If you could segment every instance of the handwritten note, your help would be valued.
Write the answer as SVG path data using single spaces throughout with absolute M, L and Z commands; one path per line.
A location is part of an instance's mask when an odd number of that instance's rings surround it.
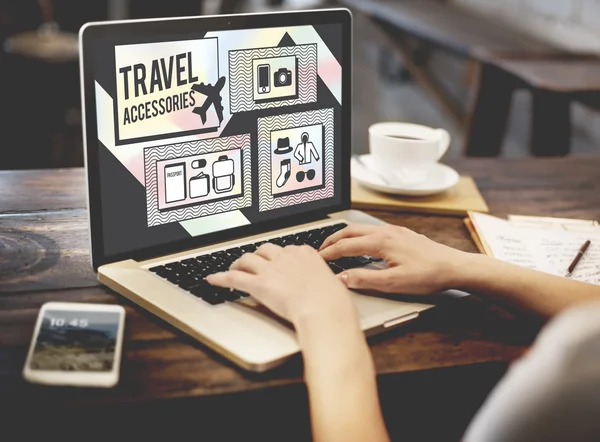
M 546 238 L 543 238 L 540 246 L 545 257 L 551 264 L 557 268 L 557 274 L 564 274 L 575 256 L 584 242 L 589 239 L 592 243 L 576 267 L 571 277 L 578 280 L 595 284 L 600 284 L 600 234 L 596 232 L 585 234 L 578 233 L 572 234 L 565 234 L 562 240 Z
M 520 265 L 521 266 L 539 270 L 536 260 L 534 255 L 524 240 L 523 235 L 506 221 L 492 216 L 477 213 L 472 218 L 479 235 L 489 252 L 498 259 Z
M 518 224 L 488 215 L 477 213 L 471 213 L 471 220 L 487 250 L 498 259 L 525 267 L 563 276 L 582 245 L 589 238 L 591 245 L 577 266 L 571 277 L 577 280 L 600 285 L 600 228 L 588 229 L 584 232 L 580 231 L 567 230 L 559 227 L 541 228 L 537 226 Z

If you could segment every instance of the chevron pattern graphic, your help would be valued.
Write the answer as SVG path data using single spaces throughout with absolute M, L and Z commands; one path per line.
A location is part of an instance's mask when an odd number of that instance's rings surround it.
M 259 211 L 266 211 L 288 206 L 301 204 L 332 197 L 334 196 L 334 108 L 327 108 L 318 110 L 266 117 L 258 119 L 258 163 L 259 185 Z M 323 124 L 325 132 L 325 139 L 323 148 L 324 156 L 324 188 L 296 193 L 292 195 L 277 197 L 271 196 L 271 163 L 271 139 L 270 135 L 271 131 L 304 126 Z
M 231 113 L 240 112 L 317 102 L 317 44 L 312 44 L 303 45 L 229 51 L 229 72 L 230 106 Z M 293 99 L 283 99 L 275 101 L 260 103 L 255 103 L 253 95 L 253 59 L 262 58 L 268 58 L 294 55 L 298 60 L 298 97 Z
M 181 221 L 240 209 L 252 205 L 251 166 L 251 147 L 249 133 L 235 136 L 202 140 L 190 142 L 152 147 L 144 149 L 144 160 L 146 187 L 147 215 L 147 226 L 152 226 Z M 236 149 L 242 149 L 242 175 L 244 194 L 239 197 L 221 201 L 201 203 L 197 205 L 165 211 L 159 211 L 158 204 L 158 178 L 157 161 Z

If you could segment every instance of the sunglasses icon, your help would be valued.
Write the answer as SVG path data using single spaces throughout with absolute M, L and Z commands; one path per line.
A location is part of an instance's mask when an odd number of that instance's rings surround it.
M 311 169 L 306 172 L 302 171 L 297 172 L 296 177 L 297 182 L 303 182 L 305 178 L 305 177 L 309 180 L 315 179 L 314 178 L 316 173 L 314 169 Z

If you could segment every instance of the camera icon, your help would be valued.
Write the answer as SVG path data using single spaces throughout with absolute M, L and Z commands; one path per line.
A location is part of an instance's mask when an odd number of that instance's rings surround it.
M 281 68 L 274 73 L 274 79 L 273 83 L 275 87 L 279 87 L 290 86 L 292 81 L 292 73 L 289 69 Z

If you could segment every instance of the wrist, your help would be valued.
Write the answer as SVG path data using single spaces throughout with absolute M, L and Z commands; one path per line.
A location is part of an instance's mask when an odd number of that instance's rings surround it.
M 312 294 L 319 299 L 307 300 L 308 294 L 302 298 L 298 298 L 296 302 L 290 306 L 290 320 L 294 326 L 298 334 L 311 336 L 315 330 L 331 327 L 333 322 L 343 326 L 347 323 L 353 323 L 357 317 L 355 308 L 351 298 L 351 292 L 339 282 L 340 290 L 332 290 L 326 293 L 318 293 Z
M 467 290 L 480 290 L 479 284 L 482 279 L 487 280 L 489 276 L 486 276 L 490 262 L 494 260 L 485 254 L 462 252 L 460 258 L 455 260 L 451 264 L 451 280 L 452 288 Z
M 350 330 L 359 329 L 357 313 L 349 294 L 334 300 L 330 298 L 327 303 L 319 303 L 308 308 L 298 307 L 295 312 L 292 321 L 301 344 L 309 346 L 316 342 L 321 342 L 329 337 L 335 338 L 338 334 L 342 334 Z
M 335 360 L 344 359 L 348 350 L 357 348 L 357 342 L 365 339 L 360 327 L 357 312 L 349 295 L 343 297 L 328 305 L 317 305 L 317 309 L 309 311 L 301 310 L 297 312 L 293 321 L 297 336 L 305 361 L 322 361 L 330 364 Z
M 374 376 L 375 372 L 371 355 L 364 335 L 357 322 L 345 321 L 341 323 L 322 324 L 318 326 L 313 325 L 299 331 L 298 335 L 304 363 L 304 377 L 311 388 L 330 388 L 341 383 L 347 387 L 350 380 L 366 376 Z

